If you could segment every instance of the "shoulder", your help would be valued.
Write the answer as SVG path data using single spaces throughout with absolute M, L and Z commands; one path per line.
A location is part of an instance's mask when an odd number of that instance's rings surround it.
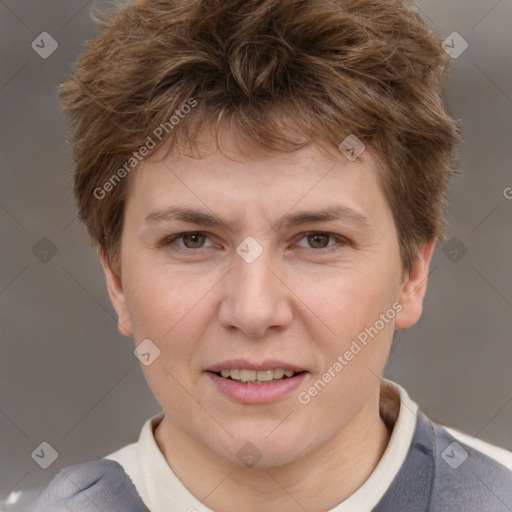
M 83 512 L 106 510 L 110 512 L 149 512 L 137 492 L 133 484 L 121 465 L 115 461 L 104 459 L 99 459 L 63 467 L 43 491 L 33 506 L 31 512 L 66 512 L 70 510 L 79 510 Z
M 484 454 L 500 463 L 512 471 L 512 452 L 477 438 L 451 427 L 444 426 L 444 429 L 460 442 Z
M 480 512 L 484 510 L 490 512 L 509 512 L 512 508 L 512 471 L 506 464 L 510 464 L 512 454 L 503 449 L 494 446 L 452 429 L 444 427 L 434 422 L 430 422 L 433 436 L 433 452 L 435 464 L 435 473 L 430 502 L 429 512 L 446 512 L 454 510 L 463 510 L 467 512 Z

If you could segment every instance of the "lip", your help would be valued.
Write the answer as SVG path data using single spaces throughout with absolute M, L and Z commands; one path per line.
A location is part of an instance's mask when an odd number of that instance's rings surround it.
M 242 404 L 267 404 L 278 401 L 288 396 L 299 387 L 309 373 L 303 370 L 293 376 L 271 382 L 260 384 L 246 384 L 236 380 L 226 379 L 212 372 L 215 370 L 205 371 L 205 373 L 217 390 L 230 399 Z M 293 366 L 280 364 L 265 366 L 265 369 L 272 368 L 281 368 L 285 370 L 289 369 L 295 371 Z M 261 364 L 253 364 L 248 366 L 240 365 L 244 368 L 251 370 L 256 370 L 262 368 Z
M 213 372 L 219 372 L 224 369 L 244 369 L 262 371 L 272 369 L 282 369 L 296 372 L 296 373 L 305 371 L 305 369 L 279 360 L 266 360 L 257 363 L 242 359 L 233 359 L 209 366 L 206 371 Z

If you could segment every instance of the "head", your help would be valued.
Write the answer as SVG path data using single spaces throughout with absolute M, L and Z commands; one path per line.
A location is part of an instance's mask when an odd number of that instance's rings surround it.
M 410 3 L 398 0 L 277 0 L 170 0 L 141 0 L 125 5 L 100 21 L 102 28 L 87 46 L 68 81 L 60 89 L 61 104 L 69 117 L 75 164 L 75 192 L 81 218 L 97 246 L 122 334 L 134 337 L 137 345 L 149 338 L 161 355 L 142 370 L 173 427 L 222 458 L 234 461 L 243 441 L 251 441 L 263 454 L 261 465 L 280 465 L 320 447 L 377 406 L 375 391 L 386 362 L 394 330 L 411 326 L 419 319 L 434 242 L 443 235 L 447 187 L 454 170 L 459 125 L 446 113 L 441 94 L 449 58 L 442 48 L 440 36 L 427 29 Z M 217 373 L 226 365 L 289 365 L 302 373 L 291 393 L 265 402 L 241 401 L 220 391 Z M 288 412 L 289 420 L 273 431 Z

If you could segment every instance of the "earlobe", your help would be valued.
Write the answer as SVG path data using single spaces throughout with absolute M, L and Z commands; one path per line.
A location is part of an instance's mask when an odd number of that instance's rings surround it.
M 126 336 L 133 336 L 133 331 L 126 304 L 126 299 L 123 288 L 121 277 L 115 274 L 111 268 L 106 256 L 102 248 L 98 246 L 98 255 L 105 274 L 107 287 L 111 302 L 118 316 L 118 329 L 120 333 Z
M 399 298 L 402 309 L 396 317 L 395 326 L 396 329 L 405 329 L 415 324 L 421 316 L 423 302 L 427 287 L 428 275 L 430 262 L 433 254 L 436 240 L 433 239 L 427 243 L 421 244 L 417 253 L 416 259 L 410 271 L 405 277 L 401 287 Z

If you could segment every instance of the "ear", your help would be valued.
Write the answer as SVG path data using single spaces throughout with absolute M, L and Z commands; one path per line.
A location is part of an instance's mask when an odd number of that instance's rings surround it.
M 416 258 L 410 272 L 406 273 L 402 283 L 398 300 L 402 306 L 402 310 L 397 314 L 395 324 L 395 329 L 405 329 L 415 324 L 421 318 L 423 302 L 427 287 L 427 281 L 430 262 L 433 254 L 436 239 L 434 238 L 426 244 L 421 244 L 418 250 Z
M 105 273 L 108 292 L 113 306 L 117 313 L 118 317 L 118 329 L 120 333 L 126 336 L 133 336 L 133 331 L 126 304 L 126 300 L 123 288 L 121 277 L 116 275 L 112 270 L 108 262 L 105 254 L 102 248 L 98 246 L 98 255 Z

